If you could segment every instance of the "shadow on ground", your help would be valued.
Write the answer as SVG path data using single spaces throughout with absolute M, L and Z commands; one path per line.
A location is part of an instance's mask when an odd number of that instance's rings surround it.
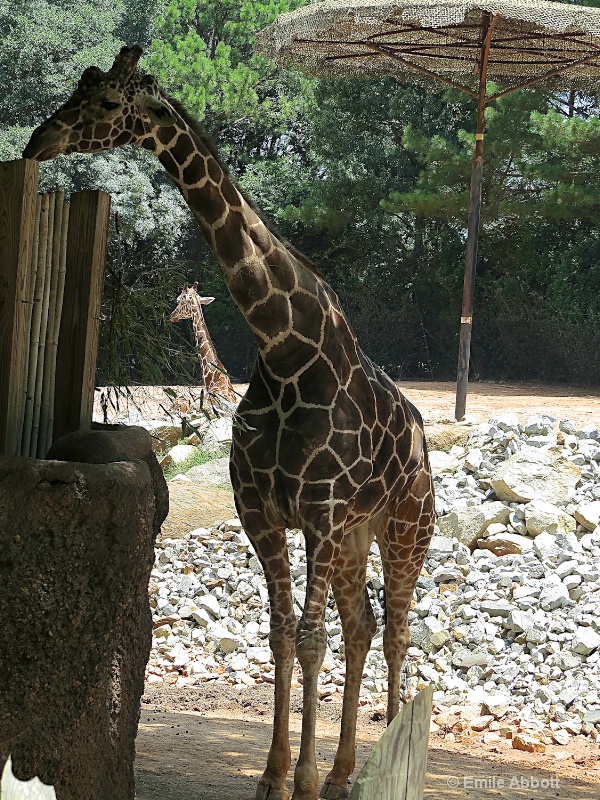
M 136 800 L 253 800 L 256 781 L 265 763 L 270 742 L 271 720 L 266 718 L 228 716 L 216 713 L 198 714 L 143 710 L 137 742 L 136 778 L 137 784 Z M 562 776 L 559 768 L 554 772 L 484 759 L 431 747 L 429 755 L 429 769 L 424 798 L 428 800 L 498 800 L 503 797 L 512 800 L 599 800 L 599 784 Z M 337 742 L 337 725 L 320 723 L 318 760 L 321 777 L 325 776 L 332 762 Z M 357 750 L 357 768 L 363 765 L 379 732 L 372 735 L 360 735 Z M 292 753 L 297 753 L 299 742 L 299 720 L 291 719 Z

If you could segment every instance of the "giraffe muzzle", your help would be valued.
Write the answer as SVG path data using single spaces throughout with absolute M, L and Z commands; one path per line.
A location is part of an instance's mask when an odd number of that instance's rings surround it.
M 61 154 L 64 150 L 62 142 L 56 140 L 56 134 L 49 130 L 43 130 L 43 126 L 34 131 L 22 154 L 23 158 L 39 161 L 44 161 L 49 160 Z

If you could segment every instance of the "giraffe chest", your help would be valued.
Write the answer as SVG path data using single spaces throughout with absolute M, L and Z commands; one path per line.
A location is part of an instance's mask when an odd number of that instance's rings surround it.
M 401 408 L 396 408 L 393 400 L 386 399 L 387 407 L 375 408 L 372 398 L 367 409 L 361 407 L 360 399 L 338 389 L 335 401 L 329 404 L 299 401 L 287 407 L 282 400 L 286 392 L 265 391 L 264 383 L 252 392 L 252 384 L 238 411 L 239 424 L 234 431 L 233 463 L 234 483 L 238 497 L 254 497 L 272 524 L 299 527 L 311 515 L 317 516 L 333 502 L 339 503 L 350 527 L 378 512 L 409 479 L 416 463 L 410 452 L 412 444 L 405 438 L 406 425 Z

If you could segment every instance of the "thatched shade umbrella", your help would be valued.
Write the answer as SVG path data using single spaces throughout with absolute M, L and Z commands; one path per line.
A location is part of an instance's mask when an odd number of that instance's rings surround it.
M 408 0 L 404 3 L 387 0 L 323 0 L 281 16 L 257 37 L 257 51 L 283 65 L 296 65 L 311 75 L 362 77 L 392 76 L 403 81 L 410 80 L 438 90 L 445 85 L 462 91 L 477 99 L 476 143 L 472 171 L 455 413 L 458 420 L 465 414 L 472 324 L 473 295 L 482 188 L 484 124 L 485 107 L 500 97 L 520 89 L 542 86 L 556 90 L 577 88 L 584 90 L 596 85 L 600 76 L 600 9 L 540 0 L 485 0 L 481 2 L 466 0 Z M 488 81 L 492 81 L 501 88 L 490 95 L 487 90 Z

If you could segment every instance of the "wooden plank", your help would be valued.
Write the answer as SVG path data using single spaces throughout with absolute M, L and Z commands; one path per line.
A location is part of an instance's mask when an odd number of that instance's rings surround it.
M 20 452 L 20 439 L 25 391 L 27 352 L 29 341 L 27 334 L 28 303 L 32 300 L 29 296 L 31 256 L 34 234 L 34 222 L 37 190 L 38 164 L 27 159 L 0 163 L 0 454 L 12 456 Z
M 54 439 L 73 431 L 90 429 L 93 409 L 100 317 L 107 245 L 110 207 L 110 196 L 101 190 L 71 194 L 63 306 L 57 355 L 54 424 Z
M 357 778 L 349 796 L 349 800 L 422 800 L 427 766 L 428 738 L 432 708 L 433 686 L 428 686 L 410 703 L 406 705 L 388 727 L 374 748 Z
M 416 696 L 413 702 L 411 733 L 408 768 L 406 784 L 406 800 L 422 800 L 427 770 L 428 744 L 430 724 L 432 712 L 432 702 L 434 687 L 430 685 Z

